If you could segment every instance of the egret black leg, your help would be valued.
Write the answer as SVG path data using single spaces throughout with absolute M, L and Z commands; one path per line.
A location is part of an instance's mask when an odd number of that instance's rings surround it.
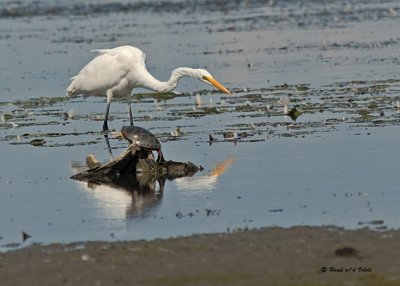
M 104 133 L 104 136 L 106 143 L 109 155 L 110 161 L 114 158 L 113 157 L 111 146 L 109 140 L 107 132 L 105 135 Z
M 131 102 L 129 100 L 128 104 L 128 108 L 130 123 L 131 127 L 133 124 L 133 119 L 131 106 Z
M 103 131 L 108 131 L 108 129 L 109 131 L 108 126 L 106 119 L 103 124 Z
M 103 125 L 103 131 L 109 130 L 108 127 L 108 123 L 107 125 L 108 119 L 110 106 L 113 96 L 112 92 L 111 90 L 107 90 L 107 106 L 106 110 L 105 117 Z
M 105 112 L 105 117 L 103 125 L 103 131 L 105 131 L 109 130 L 108 127 L 108 123 L 107 125 L 109 112 L 111 102 L 108 102 L 107 105 L 106 114 Z

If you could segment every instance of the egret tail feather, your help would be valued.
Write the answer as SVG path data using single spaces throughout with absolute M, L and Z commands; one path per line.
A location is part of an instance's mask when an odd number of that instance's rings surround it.
M 89 52 L 95 53 L 99 53 L 101 54 L 106 53 L 110 51 L 110 49 L 93 49 Z

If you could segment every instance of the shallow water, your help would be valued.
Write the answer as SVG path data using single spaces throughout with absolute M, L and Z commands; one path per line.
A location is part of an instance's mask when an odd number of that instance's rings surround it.
M 96 240 L 146 239 L 265 226 L 320 225 L 331 224 L 348 228 L 369 227 L 373 229 L 399 228 L 397 207 L 399 201 L 397 167 L 399 156 L 400 91 L 398 52 L 400 40 L 400 8 L 395 0 L 373 5 L 366 1 L 309 1 L 287 1 L 270 4 L 258 0 L 234 10 L 231 2 L 209 5 L 207 1 L 185 6 L 180 1 L 164 2 L 156 7 L 149 4 L 104 1 L 92 6 L 76 1 L 64 4 L 60 1 L 20 1 L 0 5 L 1 84 L 0 91 L 0 146 L 2 162 L 0 166 L 0 244 L 3 250 L 20 245 L 22 230 L 33 236 L 23 244 Z M 112 47 L 123 44 L 134 44 L 146 51 L 149 70 L 158 78 L 167 79 L 171 70 L 178 66 L 204 67 L 236 94 L 232 98 L 213 93 L 202 83 L 187 79 L 182 80 L 178 89 L 188 93 L 166 100 L 157 101 L 150 97 L 135 97 L 134 114 L 136 124 L 148 128 L 162 139 L 165 157 L 178 161 L 191 161 L 206 168 L 194 177 L 165 182 L 163 193 L 152 196 L 135 195 L 120 189 L 90 185 L 70 179 L 90 151 L 102 162 L 110 159 L 101 130 L 105 100 L 97 98 L 65 100 L 64 95 L 69 78 L 93 57 L 91 49 Z M 110 128 L 118 129 L 127 122 L 126 103 L 114 102 L 111 106 Z M 295 122 L 283 113 L 285 102 L 302 112 Z M 219 176 L 210 176 L 214 167 L 225 160 L 233 160 L 232 164 Z M 114 156 L 126 149 L 126 143 L 116 138 L 110 138 Z M 249 135 L 239 140 L 225 140 L 222 134 L 228 131 Z M 179 126 L 183 135 L 175 139 L 169 134 Z M 42 147 L 28 144 L 35 139 L 44 139 Z M 203 105 L 195 107 L 195 94 L 199 94 Z M 210 146 L 208 142 L 209 133 L 219 140 Z

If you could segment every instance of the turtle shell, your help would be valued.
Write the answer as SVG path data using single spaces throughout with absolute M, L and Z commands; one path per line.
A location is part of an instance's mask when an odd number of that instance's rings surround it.
M 132 144 L 134 144 L 140 147 L 150 150 L 157 150 L 161 149 L 161 143 L 154 134 L 147 130 L 147 129 L 137 126 L 123 126 L 121 130 L 122 136 Z

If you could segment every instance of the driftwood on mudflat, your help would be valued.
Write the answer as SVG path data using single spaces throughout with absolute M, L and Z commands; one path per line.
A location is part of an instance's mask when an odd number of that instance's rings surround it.
M 84 181 L 106 181 L 112 178 L 118 177 L 122 175 L 141 173 L 145 174 L 150 177 L 168 179 L 172 180 L 180 177 L 191 176 L 203 169 L 190 162 L 185 163 L 181 162 L 169 161 L 157 162 L 153 159 L 149 158 L 150 152 L 142 150 L 141 148 L 132 144 L 125 151 L 108 163 L 103 164 L 87 160 L 87 164 L 89 169 L 74 175 L 70 178 L 77 180 Z

